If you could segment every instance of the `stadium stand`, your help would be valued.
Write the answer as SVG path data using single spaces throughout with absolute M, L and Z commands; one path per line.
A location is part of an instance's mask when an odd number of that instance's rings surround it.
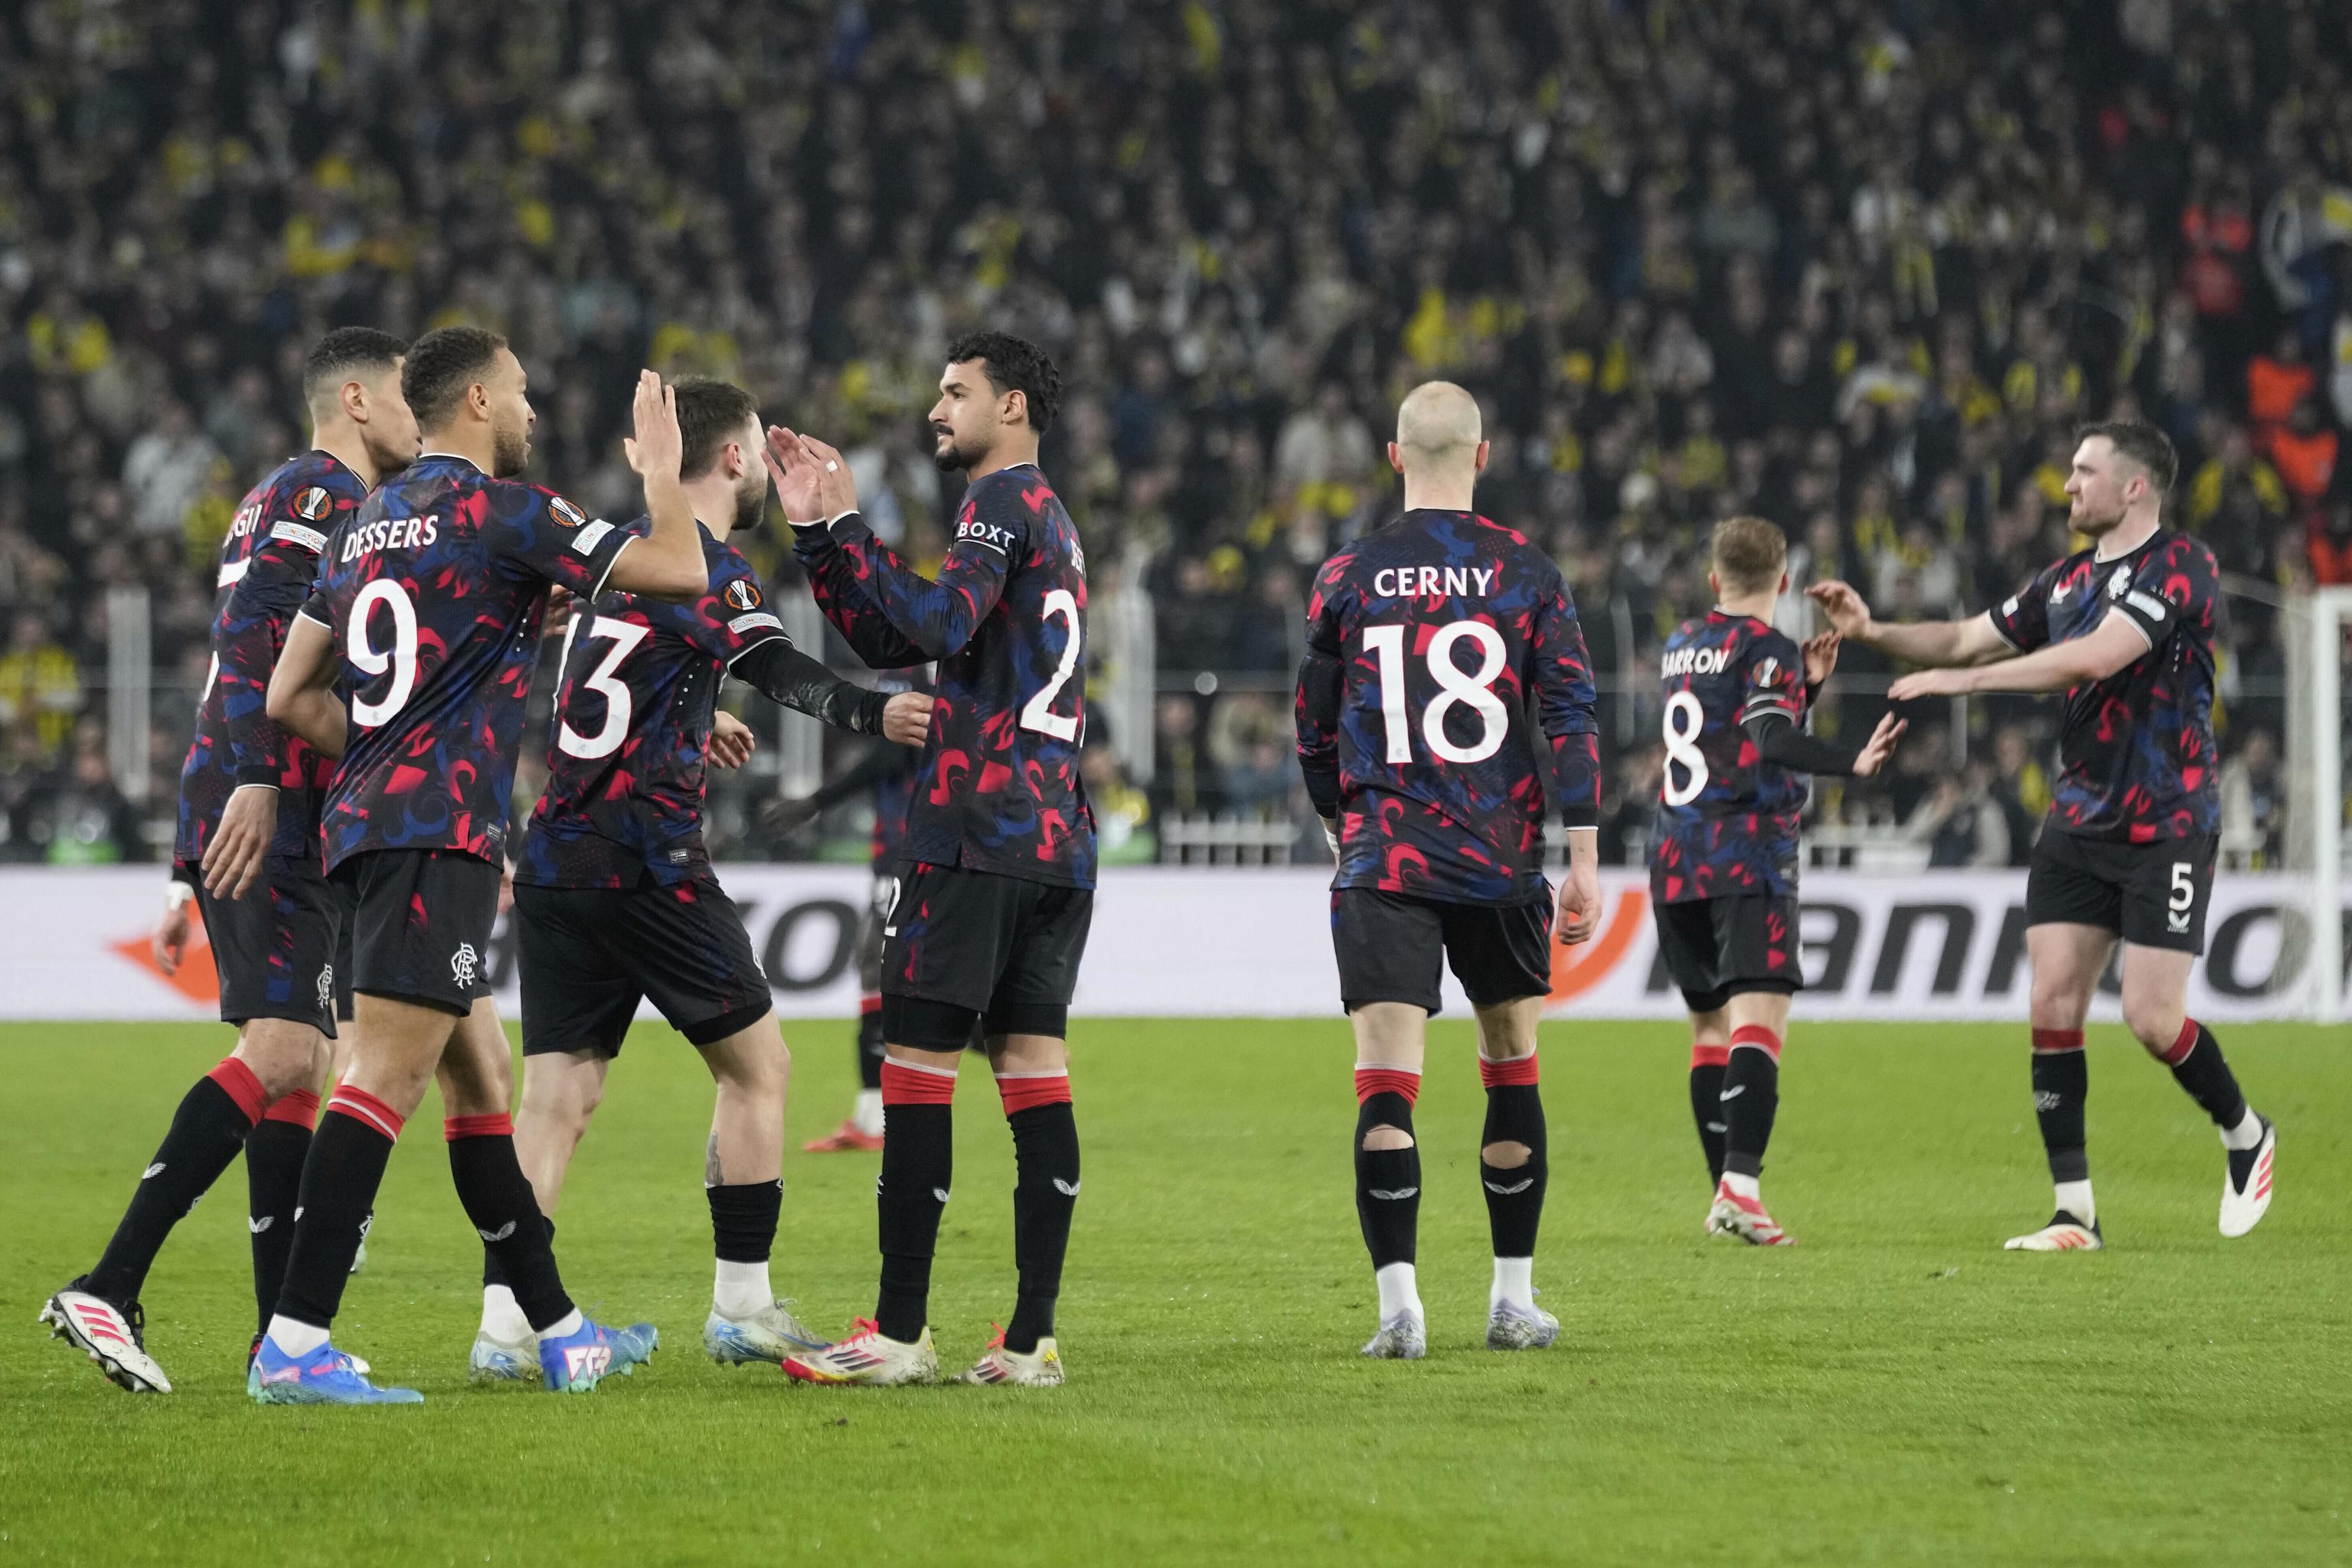
M 1380 442 L 1404 386 L 1444 374 L 1480 395 L 1495 448 L 1480 502 L 1543 542 L 1569 570 L 1603 686 L 1607 851 L 1638 855 L 1656 774 L 1649 662 L 1663 634 L 1703 599 L 1706 529 L 1740 510 L 1782 521 L 1799 581 L 1844 574 L 1883 606 L 1934 613 L 1986 605 L 2062 550 L 2069 428 L 2079 419 L 2136 409 L 2168 429 L 2184 457 L 2175 517 L 2210 540 L 2233 575 L 2222 719 L 2240 846 L 2275 840 L 2284 676 L 2275 597 L 2295 581 L 2352 581 L 2352 490 L 2336 460 L 2352 411 L 2351 100 L 2342 4 L 1937 0 L 1342 5 L 1338 0 L 792 5 L 27 0 L 0 21 L 0 857 L 64 859 L 150 855 L 202 679 L 214 547 L 244 486 L 301 440 L 296 369 L 308 341 L 346 321 L 409 333 L 463 318 L 507 331 L 540 388 L 535 476 L 600 509 L 633 506 L 617 439 L 638 364 L 741 378 L 772 413 L 840 441 L 880 531 L 929 558 L 951 500 L 919 445 L 942 344 L 980 321 L 1035 336 L 1060 357 L 1069 400 L 1045 457 L 1100 577 L 1146 588 L 1158 614 L 1152 777 L 1090 768 L 1135 844 L 1244 861 L 1280 855 L 1280 823 L 1301 816 L 1286 700 L 1306 581 L 1325 553 L 1396 504 Z M 1914 721 L 1915 742 L 1884 789 L 1819 792 L 1827 834 L 1898 824 L 1941 865 L 2021 860 L 2046 800 L 2047 706 L 1993 701 Z M 109 588 L 147 589 L 155 676 L 149 778 L 120 779 L 105 744 Z M 1886 672 L 1852 648 L 1830 724 L 1865 723 Z M 739 804 L 713 812 L 735 854 L 794 853 Z

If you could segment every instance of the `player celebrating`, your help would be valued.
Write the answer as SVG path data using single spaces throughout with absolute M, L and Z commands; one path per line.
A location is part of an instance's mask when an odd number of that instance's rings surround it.
M 1557 1319 L 1535 1306 L 1531 1266 L 1547 1179 L 1546 1126 L 1538 1089 L 1537 1026 L 1550 986 L 1553 900 L 1541 870 L 1543 790 L 1525 710 L 1532 699 L 1551 756 L 1571 868 L 1558 895 L 1560 941 L 1579 944 L 1596 929 L 1598 771 L 1593 685 L 1571 598 L 1555 563 L 1525 537 L 1471 510 L 1475 484 L 1489 456 L 1476 404 L 1459 385 L 1437 381 L 1416 387 L 1401 405 L 1389 461 L 1404 477 L 1404 515 L 1330 558 L 1316 578 L 1297 700 L 1299 763 L 1337 856 L 1331 918 L 1342 995 L 1357 1039 L 1356 1204 L 1379 1294 L 1379 1327 L 1364 1355 L 1417 1360 L 1427 1349 L 1414 1268 L 1421 1163 L 1412 1123 L 1428 1017 L 1440 1009 L 1440 955 L 1450 963 L 1475 1010 L 1487 1110 L 1479 1161 L 1495 1257 L 1486 1344 L 1493 1349 L 1546 1348 L 1558 1335 Z
M 167 1235 L 243 1149 L 247 1154 L 256 1295 L 264 1326 L 283 1280 L 299 1178 L 335 1029 L 338 936 L 347 939 L 344 901 L 319 868 L 318 798 L 332 764 L 266 717 L 265 689 L 289 623 L 308 595 L 325 538 L 382 478 L 403 468 L 418 452 L 417 426 L 399 387 L 404 344 L 382 331 L 349 327 L 328 333 L 309 354 L 302 384 L 313 424 L 311 449 L 281 464 L 239 504 L 222 551 L 209 676 L 182 778 L 173 878 L 154 943 L 157 962 L 168 975 L 178 968 L 190 933 L 186 904 L 197 903 L 219 976 L 221 1018 L 238 1029 L 236 1048 L 189 1090 L 98 1266 L 51 1298 L 40 1315 L 57 1335 L 89 1353 L 110 1380 L 131 1392 L 171 1393 L 170 1382 L 144 1348 L 140 1289 Z
M 550 1388 L 583 1391 L 646 1358 L 657 1340 L 650 1325 L 613 1331 L 583 1318 L 564 1293 L 543 1221 L 516 1157 L 509 1111 L 511 1066 L 482 969 L 499 895 L 516 753 L 550 584 L 588 598 L 604 587 L 686 601 L 709 587 L 699 535 L 677 479 L 680 440 L 671 394 L 649 371 L 640 378 L 629 460 L 644 479 L 652 527 L 641 536 L 588 518 L 555 493 L 512 479 L 527 461 L 531 415 L 523 368 L 499 335 L 457 326 L 430 332 L 410 348 L 403 384 L 428 448 L 397 481 L 378 491 L 331 541 L 317 590 L 296 620 L 268 689 L 268 713 L 340 762 L 323 806 L 328 870 L 355 890 L 356 1059 L 328 1107 L 303 1171 L 300 1214 L 283 1290 L 248 1381 L 262 1403 L 415 1403 L 421 1394 L 373 1385 L 328 1342 L 347 1268 L 395 1139 L 437 1076 L 455 1184 L 470 1220 L 499 1258 L 533 1331 Z
M 952 1170 L 950 1104 L 961 1050 L 980 1026 L 1013 1134 L 1019 1174 L 1013 1198 L 1019 1291 L 1011 1321 L 962 1380 L 1047 1386 L 1064 1382 L 1053 1321 L 1080 1171 L 1066 1050 L 1066 1016 L 1091 918 L 1097 832 L 1079 773 L 1087 582 L 1075 525 L 1036 466 L 1037 443 L 1059 406 L 1059 374 L 1034 344 L 987 331 L 955 342 L 930 418 L 941 469 L 966 469 L 970 482 L 938 581 L 921 579 L 856 518 L 855 483 L 833 447 L 772 428 L 769 451 L 818 604 L 864 659 L 887 668 L 939 660 L 937 703 L 906 836 L 907 872 L 886 929 L 881 983 L 886 1121 L 877 1205 L 883 1265 L 877 1313 L 840 1345 L 785 1360 L 788 1375 L 816 1384 L 932 1382 L 939 1367 L 926 1318 L 929 1271 Z
M 857 952 L 861 1010 L 855 1038 L 860 1086 L 850 1114 L 834 1131 L 803 1143 L 805 1152 L 870 1152 L 881 1150 L 884 1118 L 881 1080 L 884 1048 L 881 1029 L 880 963 L 885 923 L 899 887 L 900 852 L 917 778 L 919 756 L 899 746 L 874 746 L 852 768 L 804 797 L 778 803 L 771 816 L 780 826 L 797 827 L 840 802 L 870 788 L 874 816 L 870 856 L 873 881 L 868 914 L 861 929 Z M 886 671 L 876 689 L 887 692 L 906 690 L 928 691 L 929 682 L 920 671 Z
M 2072 525 L 2094 544 L 2050 566 L 1996 609 L 1967 621 L 1892 626 L 1877 621 L 1853 588 L 1832 581 L 1809 589 L 1840 632 L 1903 659 L 1939 668 L 1903 677 L 1890 690 L 1896 700 L 1976 691 L 2066 692 L 2053 807 L 2032 852 L 2027 894 L 2033 1097 L 2057 1197 L 2051 1223 L 2006 1243 L 2011 1250 L 2063 1251 L 2103 1247 L 2085 1152 L 2084 1025 L 2095 988 L 2120 937 L 2124 1023 L 2216 1123 L 2226 1155 L 2218 1226 L 2224 1237 L 2246 1235 L 2271 1203 L 2276 1133 L 2269 1121 L 2249 1108 L 2211 1031 L 2185 1014 L 2187 977 L 2202 946 L 2218 830 L 2217 754 L 2210 722 L 2219 568 L 2205 543 L 2161 525 L 2161 508 L 2178 470 L 2171 442 L 2153 426 L 2126 418 L 2084 426 L 2067 482 Z
M 1806 773 L 1874 774 L 1884 763 L 1905 725 L 1887 714 L 1862 749 L 1842 748 L 1814 738 L 1801 728 L 1812 698 L 1835 664 L 1836 634 L 1816 637 L 1802 649 L 1771 625 L 1778 596 L 1787 587 L 1785 536 L 1764 520 L 1738 516 L 1715 528 L 1708 584 L 1717 602 L 1706 616 L 1681 624 L 1665 644 L 1661 666 L 1665 758 L 1657 841 L 1651 858 L 1652 893 L 1660 952 L 1692 1018 L 1691 1103 L 1715 1186 L 1706 1230 L 1764 1246 L 1789 1242 L 1760 1201 L 1759 1176 L 1778 1106 L 1778 1068 L 1792 994 L 1802 985 L 1798 959 L 1798 841 Z
M 699 521 L 709 589 L 684 605 L 614 591 L 572 618 L 549 756 L 550 773 L 514 872 L 526 1068 L 515 1149 L 551 1222 L 566 1172 L 642 998 L 648 997 L 701 1054 L 718 1086 L 704 1176 L 717 1255 L 715 1290 L 703 1345 L 721 1364 L 770 1361 L 826 1343 L 798 1323 L 770 1288 L 769 1262 L 780 1211 L 782 1126 L 790 1059 L 741 916 L 716 880 L 701 837 L 706 753 L 730 766 L 749 756 L 751 731 L 730 718 L 726 741 L 714 739 L 715 697 L 730 673 L 784 705 L 862 734 L 886 734 L 902 749 L 919 744 L 929 725 L 929 697 L 861 690 L 793 647 L 757 575 L 728 537 L 761 521 L 769 487 L 756 405 L 749 393 L 722 382 L 692 378 L 675 385 L 684 495 Z M 483 1321 L 469 1359 L 473 1375 L 488 1380 L 541 1375 L 531 1328 L 493 1250 L 486 1259 Z

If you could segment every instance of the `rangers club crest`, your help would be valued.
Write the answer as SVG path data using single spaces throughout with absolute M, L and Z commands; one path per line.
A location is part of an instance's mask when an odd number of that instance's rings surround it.
M 302 490 L 296 498 L 293 504 L 294 511 L 305 521 L 316 521 L 327 516 L 332 507 L 332 498 L 323 487 L 312 486 Z
M 475 982 L 478 954 L 470 942 L 461 942 L 454 953 L 451 962 L 451 971 L 454 982 L 461 988 L 470 988 Z
M 732 608 L 739 611 L 751 611 L 761 604 L 761 595 L 757 586 L 747 579 L 739 578 L 729 583 L 723 590 L 723 599 Z

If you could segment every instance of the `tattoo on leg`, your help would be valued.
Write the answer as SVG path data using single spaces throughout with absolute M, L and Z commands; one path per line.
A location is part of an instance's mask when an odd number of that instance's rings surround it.
M 709 1137 L 707 1148 L 705 1181 L 708 1187 L 714 1187 L 726 1184 L 721 1165 L 719 1137 L 715 1130 Z

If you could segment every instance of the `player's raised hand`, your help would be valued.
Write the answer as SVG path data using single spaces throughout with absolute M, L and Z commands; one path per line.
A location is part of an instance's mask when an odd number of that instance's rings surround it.
M 168 902 L 151 936 L 151 953 L 159 970 L 167 977 L 174 975 L 184 958 L 191 934 L 191 922 L 184 901 Z
M 935 700 L 928 693 L 908 691 L 895 695 L 887 701 L 883 712 L 883 735 L 886 740 L 902 745 L 920 747 L 927 741 Z
M 780 798 L 770 802 L 762 810 L 763 819 L 782 832 L 796 832 L 814 820 L 820 813 L 819 804 L 813 796 Z
M 1898 719 L 1891 711 L 1882 716 L 1872 735 L 1856 758 L 1853 770 L 1854 776 L 1868 777 L 1877 773 L 1893 752 L 1896 742 L 1907 728 L 1907 721 Z
M 756 735 L 750 726 L 731 714 L 720 711 L 714 714 L 713 728 L 708 752 L 709 760 L 712 765 L 730 770 L 740 768 L 748 763 L 756 749 Z
M 785 427 L 770 426 L 762 455 L 788 522 L 800 526 L 824 522 L 829 515 L 824 509 L 821 468 L 797 435 Z
M 652 369 L 642 370 L 632 406 L 635 436 L 624 438 L 625 454 L 633 470 L 645 479 L 677 481 L 682 458 L 682 437 L 676 415 L 675 394 Z
M 562 585 L 551 585 L 543 614 L 541 632 L 542 638 L 561 637 L 565 634 L 575 613 L 575 597 Z
M 824 519 L 831 519 L 859 509 L 856 485 L 847 462 L 838 451 L 821 440 L 804 434 L 798 437 L 803 448 L 817 466 Z
M 1939 668 L 1916 671 L 1900 678 L 1892 684 L 1888 691 L 1889 701 L 1901 702 L 1933 697 L 1958 695 L 1966 692 L 1969 670 L 1958 668 Z
M 234 790 L 224 808 L 219 824 L 201 859 L 205 889 L 215 898 L 241 899 L 260 873 L 274 833 L 278 792 L 273 787 L 245 785 Z
M 1826 680 L 1834 670 L 1842 640 L 1838 633 L 1832 630 L 1806 640 L 1802 646 L 1805 683 L 1809 686 L 1818 686 Z
M 1805 595 L 1817 605 L 1841 637 L 1860 637 L 1872 618 L 1867 605 L 1853 588 L 1842 581 L 1831 580 L 1808 586 Z

